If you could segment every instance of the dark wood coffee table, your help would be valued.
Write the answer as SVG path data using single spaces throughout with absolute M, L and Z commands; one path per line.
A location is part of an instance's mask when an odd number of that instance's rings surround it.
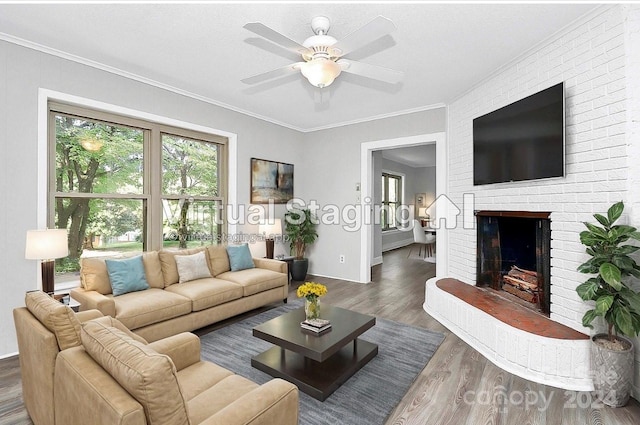
M 297 385 L 300 390 L 317 399 L 323 401 L 378 353 L 377 345 L 357 337 L 375 325 L 375 317 L 328 305 L 321 304 L 321 318 L 331 320 L 332 330 L 319 336 L 303 331 L 299 323 L 305 319 L 303 307 L 266 322 L 253 328 L 253 336 L 277 345 L 251 359 L 252 366 L 275 377 L 284 379 Z

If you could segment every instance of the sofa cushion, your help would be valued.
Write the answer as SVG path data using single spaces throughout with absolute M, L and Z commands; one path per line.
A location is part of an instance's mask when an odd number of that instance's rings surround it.
M 248 296 L 271 289 L 288 285 L 286 274 L 258 268 L 253 268 L 240 271 L 222 273 L 217 277 L 220 279 L 227 280 L 238 284 L 243 287 L 243 296 Z
M 231 245 L 226 247 L 229 258 L 230 267 L 231 271 L 238 271 L 253 268 L 255 268 L 248 245 L 247 243 L 240 245 Z
M 81 269 L 80 273 L 81 277 L 81 284 L 86 290 L 95 291 L 101 294 L 106 295 L 112 293 L 108 272 L 105 262 L 105 258 L 89 258 L 81 258 Z M 155 288 L 164 288 L 164 282 L 159 257 L 157 251 L 150 251 L 142 254 L 146 279 L 150 287 Z
M 136 256 L 131 258 L 118 260 L 110 259 L 105 260 L 113 295 L 117 296 L 132 292 L 148 289 L 149 285 L 146 279 L 144 265 L 142 260 L 142 256 Z
M 180 295 L 191 300 L 192 304 L 192 311 L 200 311 L 232 300 L 241 298 L 243 295 L 243 290 L 242 286 L 228 281 L 215 278 L 206 278 L 170 286 L 164 290 Z
M 146 279 L 148 283 L 151 288 L 164 288 L 164 282 L 160 260 L 158 251 L 150 251 L 142 254 L 143 256 L 143 262 L 145 267 L 145 271 Z
M 206 247 L 201 247 L 192 249 L 172 250 L 164 249 L 159 251 L 159 255 L 165 288 L 173 284 L 178 283 L 179 279 L 179 275 L 175 258 L 176 255 L 190 255 L 195 254 L 206 249 Z
M 183 283 L 204 278 L 212 277 L 207 262 L 206 255 L 206 251 L 202 251 L 191 255 L 176 255 L 175 258 L 179 276 L 179 283 Z
M 149 344 L 145 339 L 138 335 L 132 332 L 118 320 L 110 316 L 102 316 L 91 320 L 100 323 L 106 326 L 113 327 L 118 329 L 133 339 L 145 345 Z
M 208 362 L 200 361 L 189 366 L 177 372 L 178 380 L 183 391 L 184 398 L 187 402 L 191 399 L 229 376 L 233 375 L 232 372 L 216 364 Z
M 80 262 L 81 268 L 80 272 L 81 280 L 81 284 L 87 291 L 95 291 L 104 295 L 112 293 L 107 267 L 103 258 L 82 258 Z
M 187 401 L 190 417 L 193 423 L 197 424 L 212 416 L 246 394 L 259 387 L 257 384 L 239 375 L 232 375 L 225 378 L 213 386 Z M 256 402 L 261 402 L 257 399 Z
M 209 264 L 211 269 L 212 276 L 216 277 L 218 275 L 225 272 L 230 271 L 230 267 L 228 254 L 225 245 L 212 245 L 207 247 L 207 252 L 209 260 Z
M 50 331 L 55 335 L 60 350 L 81 345 L 80 338 L 80 323 L 71 308 L 57 301 L 50 296 L 41 291 L 32 291 L 25 294 L 25 304 L 28 310 Z
M 151 288 L 144 291 L 134 292 L 126 294 L 113 298 L 115 302 L 116 318 L 120 321 L 128 328 L 132 330 L 155 323 L 165 321 L 172 318 L 191 313 L 191 300 L 174 293 L 164 290 L 155 288 Z
M 96 322 L 91 321 L 83 324 L 81 335 L 82 342 L 87 353 L 142 405 L 149 425 L 171 424 L 180 425 L 189 425 L 189 420 L 186 405 L 178 380 L 175 366 L 169 357 L 158 353 L 149 347 L 133 339 L 118 329 Z

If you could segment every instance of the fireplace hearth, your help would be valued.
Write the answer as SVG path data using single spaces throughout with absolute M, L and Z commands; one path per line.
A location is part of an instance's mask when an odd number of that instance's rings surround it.
M 486 287 L 499 291 L 506 297 L 513 297 L 514 301 L 549 316 L 550 310 L 550 248 L 551 234 L 549 212 L 511 211 L 476 211 L 477 227 L 477 267 L 476 286 Z

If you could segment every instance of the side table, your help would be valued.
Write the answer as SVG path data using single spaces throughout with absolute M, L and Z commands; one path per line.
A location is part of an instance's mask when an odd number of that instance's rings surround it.
M 279 258 L 275 258 L 275 259 L 286 262 L 287 264 L 287 272 L 288 284 L 292 283 L 291 282 L 291 270 L 295 256 L 283 256 Z
M 81 303 L 73 298 L 70 297 L 69 300 L 69 306 L 75 313 L 79 312 L 81 307 Z

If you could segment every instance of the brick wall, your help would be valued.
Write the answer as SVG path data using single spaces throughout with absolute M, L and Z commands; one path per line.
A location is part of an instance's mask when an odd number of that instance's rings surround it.
M 552 228 L 551 293 L 551 318 L 582 331 L 581 318 L 587 308 L 574 291 L 586 278 L 575 270 L 587 258 L 579 239 L 579 232 L 583 230 L 583 221 L 593 221 L 592 213 L 605 211 L 614 202 L 627 199 L 627 124 L 625 62 L 625 14 L 623 6 L 612 6 L 598 9 L 525 54 L 519 59 L 497 71 L 494 75 L 453 102 L 449 108 L 449 171 L 448 194 L 454 203 L 461 206 L 463 194 L 474 193 L 474 209 L 551 211 Z M 472 119 L 563 81 L 566 89 L 566 174 L 564 178 L 479 186 L 473 187 Z M 449 232 L 449 276 L 475 285 L 476 261 L 476 231 L 459 226 Z

